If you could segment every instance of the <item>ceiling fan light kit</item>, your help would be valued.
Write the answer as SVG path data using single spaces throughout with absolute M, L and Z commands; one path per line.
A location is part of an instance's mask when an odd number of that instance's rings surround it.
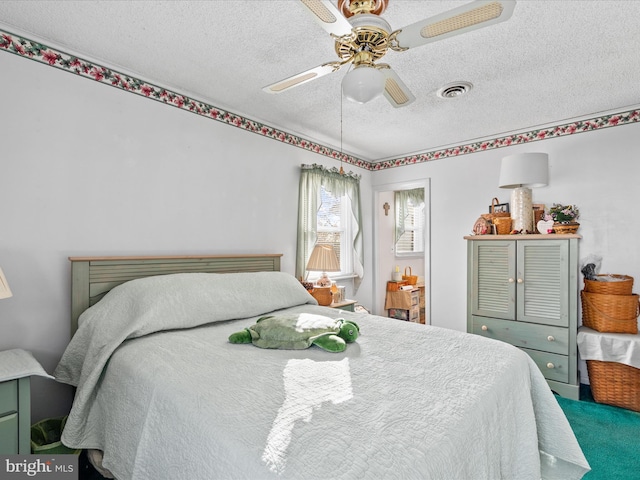
M 385 80 L 382 73 L 374 67 L 363 65 L 355 68 L 346 74 L 342 81 L 342 88 L 344 96 L 350 100 L 360 104 L 368 102 L 381 95 L 385 87 Z
M 379 15 L 385 11 L 389 0 L 339 0 L 339 8 L 329 0 L 298 0 L 312 16 L 334 39 L 336 53 L 341 60 L 326 63 L 262 88 L 269 93 L 279 93 L 338 70 L 350 62 L 354 67 L 344 78 L 342 84 L 344 95 L 350 100 L 360 103 L 371 101 L 382 93 L 389 102 L 396 108 L 408 105 L 414 101 L 415 97 L 393 69 L 389 65 L 374 63 L 386 54 L 389 49 L 400 52 L 446 38 L 505 21 L 510 18 L 515 7 L 515 0 L 478 0 L 462 6 L 393 31 L 388 22 Z

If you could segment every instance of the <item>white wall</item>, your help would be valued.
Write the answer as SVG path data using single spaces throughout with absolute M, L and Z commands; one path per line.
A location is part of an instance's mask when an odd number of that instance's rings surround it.
M 372 177 L 373 186 L 426 177 L 431 178 L 431 239 L 432 325 L 465 331 L 466 327 L 466 246 L 463 236 L 470 234 L 473 224 L 480 214 L 485 213 L 492 198 L 497 196 L 503 203 L 509 201 L 510 191 L 497 188 L 501 157 L 514 153 L 540 151 L 549 153 L 550 181 L 549 186 L 533 190 L 534 203 L 572 203 L 578 205 L 581 212 L 579 233 L 584 237 L 580 242 L 580 258 L 590 255 L 602 256 L 603 260 L 601 272 L 632 275 L 640 283 L 640 249 L 638 245 L 640 230 L 640 189 L 637 185 L 640 174 L 640 123 L 623 126 L 551 139 L 404 167 L 383 170 Z
M 242 253 L 283 253 L 282 270 L 294 274 L 299 170 L 300 163 L 337 164 L 327 158 L 113 88 L 8 54 L 0 54 L 0 69 L 2 73 L 0 134 L 2 149 L 0 155 L 0 263 L 15 296 L 0 302 L 0 349 L 23 348 L 32 352 L 49 373 L 53 372 L 69 340 L 70 294 L 70 256 L 99 255 L 209 254 Z M 33 420 L 68 412 L 72 390 L 50 380 L 33 378 Z M 355 168 L 362 175 L 362 198 L 370 198 L 369 172 Z M 371 290 L 366 284 L 357 292 L 366 299 Z M 370 217 L 370 203 L 363 201 L 363 216 Z M 366 262 L 371 263 L 371 251 L 366 251 Z

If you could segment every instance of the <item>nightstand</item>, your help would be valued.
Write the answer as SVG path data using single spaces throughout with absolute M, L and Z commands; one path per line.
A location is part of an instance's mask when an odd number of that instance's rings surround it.
M 346 311 L 353 312 L 355 311 L 355 306 L 357 302 L 356 300 L 351 300 L 347 299 L 345 300 L 337 303 L 333 303 L 329 305 L 330 308 L 334 308 Z
M 17 349 L 0 352 L 0 454 L 31 454 L 30 435 L 31 418 L 30 411 L 30 376 L 37 375 L 51 378 L 31 354 L 23 350 Z

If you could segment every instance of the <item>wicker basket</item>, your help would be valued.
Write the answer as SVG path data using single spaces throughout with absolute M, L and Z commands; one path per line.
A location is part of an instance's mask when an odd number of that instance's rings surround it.
M 554 223 L 553 228 L 556 234 L 575 234 L 579 228 L 580 224 L 576 222 L 565 224 L 558 223 Z
M 319 305 L 324 306 L 331 305 L 332 301 L 332 294 L 329 287 L 314 287 L 314 289 L 310 292 L 313 297 L 317 300 Z
M 406 281 L 388 281 L 387 284 L 387 291 L 392 292 L 399 291 L 401 287 L 407 284 Z
M 498 217 L 493 219 L 493 223 L 496 227 L 497 234 L 502 235 L 508 235 L 511 231 L 511 216 L 505 216 L 503 217 Z
M 600 332 L 638 334 L 637 318 L 640 313 L 640 306 L 638 294 L 628 295 L 608 295 L 581 291 L 582 307 L 582 321 L 584 326 Z
M 481 217 L 491 222 L 495 219 L 498 218 L 506 217 L 510 217 L 510 213 L 508 212 L 495 212 L 495 206 L 499 204 L 499 200 L 495 197 L 492 199 L 492 203 L 490 209 L 490 213 L 486 214 L 482 214 Z
M 626 275 L 607 274 L 597 275 L 597 277 L 612 277 L 617 280 L 609 281 L 589 280 L 585 278 L 585 292 L 615 295 L 631 295 L 632 293 L 634 278 Z
M 603 403 L 620 407 L 640 412 L 640 369 L 620 363 L 588 360 L 587 367 L 592 393 L 595 401 L 599 403 Z
M 411 267 L 405 267 L 404 275 L 402 276 L 402 280 L 406 282 L 407 285 L 416 285 L 418 280 L 418 276 L 416 276 L 412 275 L 412 271 Z M 408 271 L 408 276 L 407 273 L 407 269 Z

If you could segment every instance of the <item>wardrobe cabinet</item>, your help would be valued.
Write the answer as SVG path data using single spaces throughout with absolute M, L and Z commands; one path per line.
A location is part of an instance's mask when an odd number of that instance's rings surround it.
M 578 264 L 578 247 L 579 235 L 490 235 L 465 237 L 468 243 L 468 268 L 467 331 L 472 333 L 507 342 L 524 350 L 539 367 L 553 391 L 568 398 L 579 399 L 579 390 L 576 337 L 577 333 Z

